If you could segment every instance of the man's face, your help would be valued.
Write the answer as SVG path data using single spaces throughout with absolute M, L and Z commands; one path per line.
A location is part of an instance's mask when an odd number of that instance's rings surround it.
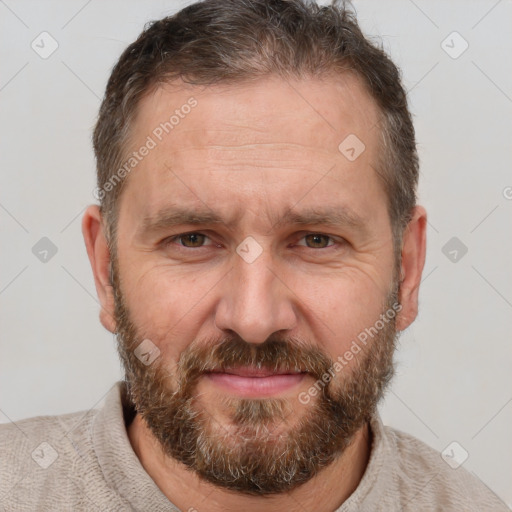
M 355 78 L 348 75 L 329 80 L 284 81 L 273 77 L 249 85 L 198 87 L 163 86 L 141 102 L 129 146 L 135 151 L 151 137 L 156 144 L 130 174 L 120 200 L 114 279 L 118 336 L 132 396 L 138 411 L 166 452 L 213 483 L 243 492 L 262 494 L 285 491 L 305 481 L 339 456 L 373 411 L 392 370 L 391 360 L 395 335 L 394 312 L 397 299 L 393 246 L 386 196 L 374 169 L 379 150 L 376 106 Z M 145 347 L 157 347 L 160 355 L 150 364 L 138 359 L 135 349 L 145 339 Z M 182 114 L 169 133 L 156 129 L 177 110 Z M 194 97 L 195 107 L 182 109 Z M 330 368 L 330 379 L 321 381 Z

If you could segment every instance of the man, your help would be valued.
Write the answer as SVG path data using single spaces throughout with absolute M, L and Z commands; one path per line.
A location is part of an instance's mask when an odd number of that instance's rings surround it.
M 286 511 L 506 510 L 496 497 L 465 469 L 452 470 L 436 452 L 411 436 L 383 426 L 376 408 L 391 377 L 396 336 L 415 320 L 425 252 L 426 211 L 416 204 L 418 166 L 413 129 L 398 71 L 388 57 L 364 38 L 353 16 L 341 6 L 323 8 L 297 0 L 206 0 L 153 24 L 124 52 L 111 75 L 94 134 L 100 205 L 87 208 L 82 227 L 101 305 L 100 322 L 116 335 L 127 379 L 113 387 L 100 411 L 19 421 L 23 435 L 14 425 L 2 427 L 0 492 L 5 510 Z

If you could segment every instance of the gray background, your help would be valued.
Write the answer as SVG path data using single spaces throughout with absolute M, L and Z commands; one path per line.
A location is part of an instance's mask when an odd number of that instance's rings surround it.
M 429 211 L 428 252 L 421 292 L 419 318 L 401 339 L 397 360 L 397 376 L 380 409 L 385 423 L 411 433 L 442 452 L 454 440 L 470 455 L 463 464 L 512 506 L 512 440 L 512 365 L 510 335 L 512 328 L 511 208 L 512 186 L 510 142 L 512 131 L 512 3 L 508 1 L 375 1 L 355 2 L 364 32 L 377 36 L 402 69 L 415 120 L 421 163 L 420 201 Z M 98 406 L 114 381 L 122 377 L 113 338 L 98 322 L 99 307 L 80 229 L 81 215 L 87 204 L 94 202 L 95 169 L 90 137 L 109 72 L 123 49 L 139 34 L 145 22 L 173 12 L 188 2 L 166 1 L 46 1 L 0 0 L 0 214 L 2 249 L 0 253 L 0 422 L 14 421 L 29 416 L 64 413 Z M 39 52 L 50 51 L 53 38 L 59 46 L 46 60 L 31 47 L 32 41 Z M 49 238 L 57 251 L 54 255 L 42 237 Z M 52 36 L 39 36 L 44 30 Z

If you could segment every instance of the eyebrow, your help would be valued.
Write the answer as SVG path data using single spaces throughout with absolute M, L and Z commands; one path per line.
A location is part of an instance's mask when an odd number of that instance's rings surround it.
M 179 225 L 187 225 L 226 224 L 223 219 L 212 211 L 206 210 L 207 211 L 191 210 L 187 208 L 174 207 L 172 208 L 165 208 L 153 216 L 148 216 L 144 217 L 139 229 L 139 234 L 145 234 L 149 232 L 158 232 Z
M 291 225 L 325 225 L 335 227 L 343 226 L 359 230 L 364 230 L 366 226 L 365 220 L 358 214 L 352 210 L 346 207 L 339 206 L 337 207 L 318 207 L 305 209 L 300 211 L 288 210 L 272 227 L 276 227 L 288 224 Z
M 288 210 L 274 223 L 269 231 L 288 225 L 298 226 L 315 225 L 324 225 L 334 227 L 346 227 L 366 233 L 367 229 L 367 224 L 361 216 L 349 208 L 340 206 L 336 207 L 323 207 L 308 208 L 300 211 Z M 172 207 L 163 209 L 154 215 L 144 217 L 138 231 L 141 236 L 160 232 L 179 225 L 201 226 L 208 225 L 224 225 L 231 229 L 235 222 L 233 220 L 227 221 L 218 214 L 210 210 L 202 210 L 179 207 Z

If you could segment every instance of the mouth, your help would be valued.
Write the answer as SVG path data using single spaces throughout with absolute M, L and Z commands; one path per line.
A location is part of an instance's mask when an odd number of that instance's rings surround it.
M 259 368 L 247 366 L 242 367 L 227 368 L 215 370 L 211 373 L 223 373 L 231 375 L 237 375 L 243 377 L 267 377 L 277 375 L 294 375 L 307 372 L 299 370 L 279 369 Z
M 213 384 L 221 388 L 225 391 L 241 396 L 249 398 L 272 396 L 291 390 L 299 384 L 308 374 L 304 371 L 298 371 L 286 369 L 276 370 L 265 368 L 247 367 L 226 368 L 215 370 L 205 373 L 205 377 Z

